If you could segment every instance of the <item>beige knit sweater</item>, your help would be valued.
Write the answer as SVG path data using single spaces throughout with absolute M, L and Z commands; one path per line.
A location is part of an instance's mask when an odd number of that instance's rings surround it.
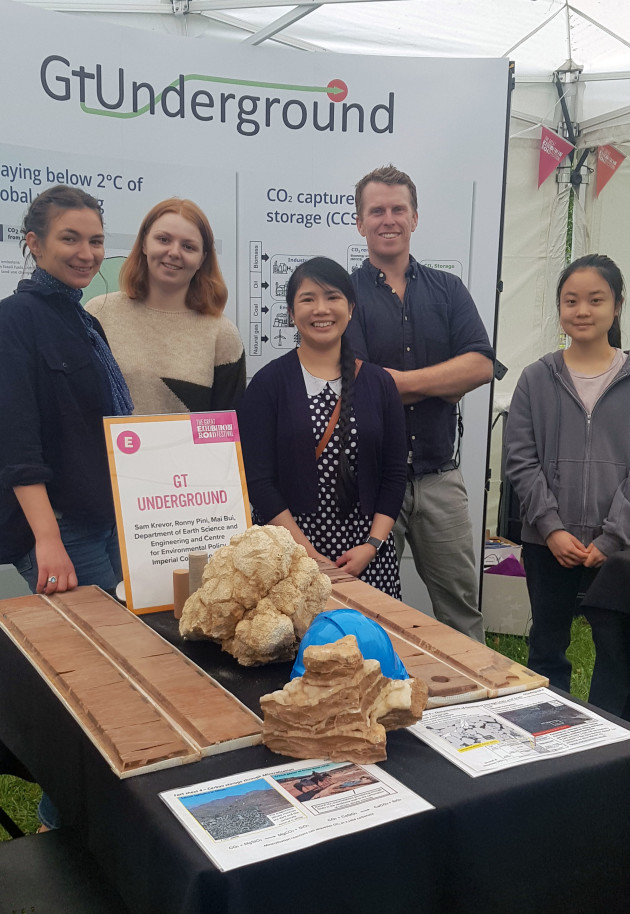
M 87 303 L 86 310 L 97 318 L 105 331 L 109 344 L 127 382 L 134 404 L 134 414 L 139 415 L 233 409 L 245 386 L 245 356 L 242 341 L 234 324 L 224 316 L 215 317 L 188 310 L 181 312 L 167 312 L 151 310 L 142 302 L 130 299 L 122 291 L 96 297 Z

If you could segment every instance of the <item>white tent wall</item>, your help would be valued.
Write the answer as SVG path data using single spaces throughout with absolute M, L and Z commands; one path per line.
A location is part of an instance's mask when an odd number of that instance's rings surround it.
M 486 512 L 486 526 L 493 534 L 497 529 L 501 480 L 503 416 L 508 409 L 513 391 L 524 367 L 561 343 L 556 304 L 556 282 L 565 264 L 569 195 L 569 184 L 558 184 L 553 174 L 537 191 L 540 125 L 530 123 L 537 118 L 551 126 L 559 119 L 555 87 L 530 84 L 514 93 L 513 107 L 537 112 L 525 118 L 514 113 L 511 122 L 508 161 L 502 268 L 503 291 L 499 307 L 497 337 L 497 356 L 509 369 L 503 381 L 495 382 L 490 457 L 490 480 Z M 597 127 L 586 127 L 579 136 L 577 156 L 585 147 L 593 150 L 585 163 L 590 170 L 589 179 L 574 196 L 572 238 L 572 260 L 586 253 L 605 253 L 619 265 L 626 278 L 630 281 L 630 109 L 612 115 L 609 123 L 599 117 Z M 607 186 L 596 198 L 596 146 L 610 144 L 627 156 Z M 627 308 L 622 315 L 622 341 L 625 348 L 630 345 L 630 315 Z M 587 109 L 593 82 L 582 84 L 577 111 Z
M 501 414 L 508 408 L 512 393 L 523 368 L 545 352 L 557 347 L 559 332 L 555 308 L 555 280 L 564 264 L 569 194 L 567 187 L 560 194 L 553 176 L 536 190 L 540 139 L 517 134 L 523 123 L 513 118 L 509 148 L 503 245 L 502 273 L 503 291 L 500 300 L 497 331 L 497 357 L 509 370 L 503 380 L 495 382 L 490 461 L 490 479 L 486 515 L 486 527 L 496 533 L 501 477 L 501 444 L 503 425 Z
M 584 253 L 596 252 L 609 255 L 619 266 L 630 283 L 630 138 L 626 143 L 613 140 L 609 133 L 608 138 L 602 145 L 611 144 L 626 157 L 610 181 L 597 198 L 595 194 L 596 186 L 594 172 L 587 187 L 574 208 L 573 256 L 577 257 Z M 627 310 L 622 316 L 622 329 L 630 327 Z M 595 167 L 596 154 L 592 152 L 588 160 L 589 167 Z M 630 338 L 625 331 L 623 338 L 624 347 L 630 344 Z M 590 137 L 584 137 L 584 142 L 592 143 Z M 624 128 L 627 134 L 630 129 L 629 125 Z
M 623 37 L 630 38 L 627 0 L 541 0 L 397 0 L 393 2 L 332 3 L 310 4 L 309 14 L 293 18 L 276 33 L 277 39 L 307 42 L 313 48 L 346 53 L 454 57 L 514 57 L 517 53 L 524 61 L 530 74 L 545 75 L 570 55 L 584 64 L 592 59 L 597 69 L 619 69 L 624 50 Z M 29 0 L 35 5 L 67 10 L 75 10 L 119 22 L 138 18 L 153 19 L 145 27 L 160 29 L 158 19 L 179 21 L 179 34 L 218 34 L 228 22 L 238 41 L 248 32 L 266 28 L 284 16 L 295 4 L 279 6 L 254 0 L 252 6 L 239 8 L 230 0 L 222 4 L 213 0 L 180 0 L 175 4 L 164 0 Z M 566 53 L 569 42 L 573 53 Z M 173 15 L 175 6 L 181 15 Z

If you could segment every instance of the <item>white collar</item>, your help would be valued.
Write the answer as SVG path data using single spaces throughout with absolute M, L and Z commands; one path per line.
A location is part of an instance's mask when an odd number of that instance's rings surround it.
M 300 363 L 306 388 L 307 395 L 310 399 L 320 394 L 328 384 L 337 396 L 341 395 L 342 380 L 339 378 L 332 380 L 321 379 L 313 375 Z

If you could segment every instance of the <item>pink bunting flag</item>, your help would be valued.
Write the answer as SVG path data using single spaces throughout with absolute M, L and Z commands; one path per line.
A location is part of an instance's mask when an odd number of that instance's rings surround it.
M 596 185 L 596 197 L 598 197 L 601 191 L 619 167 L 626 157 L 616 149 L 609 145 L 598 147 L 597 154 Z
M 550 130 L 546 127 L 542 127 L 541 144 L 540 149 L 538 187 L 539 189 L 542 184 L 557 167 L 560 163 L 575 147 L 567 141 Z

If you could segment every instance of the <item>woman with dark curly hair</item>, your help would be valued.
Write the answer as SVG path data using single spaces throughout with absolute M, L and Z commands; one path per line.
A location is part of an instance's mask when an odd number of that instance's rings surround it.
M 25 244 L 37 265 L 30 279 L 20 281 L 15 294 L 0 302 L 0 411 L 4 420 L 0 444 L 0 561 L 13 563 L 34 592 L 55 593 L 74 588 L 79 584 L 96 584 L 112 592 L 122 577 L 102 416 L 129 414 L 133 408 L 129 393 L 99 324 L 85 312 L 80 302 L 82 291 L 97 273 L 104 257 L 103 223 L 98 200 L 82 191 L 62 185 L 46 190 L 34 200 L 26 214 L 23 227 Z

